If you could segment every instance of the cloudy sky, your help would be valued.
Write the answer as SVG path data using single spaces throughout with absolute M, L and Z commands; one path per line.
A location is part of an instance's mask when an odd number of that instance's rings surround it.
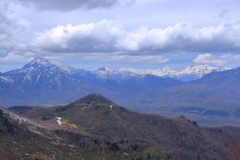
M 108 67 L 114 69 L 122 67 L 145 68 L 157 68 L 166 65 L 174 69 L 180 69 L 190 65 L 208 64 L 214 66 L 220 66 L 235 67 L 240 66 L 240 12 L 239 8 L 240 4 L 240 0 L 171 0 L 0 0 L 0 72 L 4 72 L 21 66 L 39 56 L 58 60 L 76 68 L 82 68 L 90 70 L 94 70 L 100 67 Z

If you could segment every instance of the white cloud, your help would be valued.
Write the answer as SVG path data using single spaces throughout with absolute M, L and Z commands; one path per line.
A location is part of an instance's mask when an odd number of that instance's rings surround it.
M 121 51 L 128 52 L 149 52 L 146 54 L 159 54 L 175 52 L 204 52 L 209 51 L 213 52 L 240 51 L 240 48 L 238 48 L 240 36 L 240 23 L 236 21 L 234 22 L 222 23 L 216 27 L 212 26 L 200 28 L 195 28 L 192 23 L 186 22 L 180 22 L 173 26 L 168 27 L 164 29 L 156 28 L 149 29 L 143 26 L 136 30 L 128 31 L 123 29 L 123 27 L 118 23 L 111 21 L 103 20 L 102 22 L 77 25 L 68 24 L 67 26 L 59 25 L 42 33 L 39 33 L 37 38 L 33 41 L 33 45 L 46 52 L 74 52 L 78 53 L 95 52 L 117 52 Z
M 39 50 L 46 52 L 58 53 L 65 52 L 63 53 L 70 52 L 76 53 L 97 52 L 107 52 L 116 50 L 117 41 L 121 38 L 124 32 L 118 24 L 110 21 L 103 20 L 103 21 L 96 23 L 92 23 L 73 26 L 71 23 L 65 26 L 59 25 L 50 30 L 47 30 L 43 33 L 38 33 L 38 37 L 32 41 L 32 46 L 35 48 L 39 48 Z
M 198 55 L 198 57 L 193 60 L 196 63 L 208 63 L 221 65 L 228 62 L 240 62 L 240 55 L 226 54 L 219 56 L 217 56 L 212 54 L 206 53 L 208 54 L 202 54 Z
M 0 58 L 0 62 L 5 62 L 9 63 L 14 62 L 28 62 L 32 60 L 34 56 L 35 58 L 36 56 L 36 54 L 31 52 L 26 52 L 23 54 L 19 54 L 11 52 L 5 57 L 4 58 Z

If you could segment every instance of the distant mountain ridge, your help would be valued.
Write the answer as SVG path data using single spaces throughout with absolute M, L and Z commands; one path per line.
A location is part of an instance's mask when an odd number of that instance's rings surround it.
M 215 116 L 218 118 L 230 118 L 229 121 L 224 120 L 219 120 L 217 124 L 230 123 L 237 124 L 240 116 L 239 97 L 240 95 L 237 88 L 240 86 L 239 82 L 239 68 L 235 69 L 225 70 L 227 68 L 217 68 L 206 65 L 198 66 L 192 66 L 182 70 L 177 73 L 166 66 L 156 70 L 156 72 L 149 72 L 152 70 L 142 70 L 126 69 L 112 70 L 105 67 L 95 71 L 89 71 L 82 69 L 76 69 L 56 61 L 42 58 L 37 58 L 21 68 L 6 72 L 0 75 L 0 105 L 7 107 L 25 105 L 50 106 L 67 104 L 74 101 L 80 97 L 93 93 L 101 94 L 113 100 L 118 104 L 136 111 L 161 113 L 161 111 L 179 114 L 190 114 L 194 119 L 198 116 L 205 118 L 209 118 Z M 203 76 L 202 78 L 191 81 L 184 82 L 172 78 L 178 75 L 179 73 L 185 80 Z M 154 74 L 161 73 L 172 75 L 172 77 L 166 76 L 160 77 Z M 204 76 L 203 75 L 209 71 L 213 71 Z
M 138 74 L 143 75 L 150 74 L 155 75 L 161 77 L 166 76 L 164 77 L 169 77 L 180 80 L 185 82 L 188 81 L 195 80 L 201 78 L 205 75 L 212 72 L 216 72 L 223 71 L 231 69 L 232 68 L 222 67 L 214 67 L 204 64 L 206 65 L 197 65 L 189 66 L 179 71 L 173 70 L 169 67 L 165 66 L 162 67 L 157 69 L 134 69 L 129 67 L 127 68 L 121 68 L 115 71 L 125 72 L 129 72 Z
M 205 75 L 212 72 L 216 72 L 223 71 L 231 69 L 232 68 L 222 67 L 214 67 L 204 64 L 206 65 L 195 65 L 187 67 L 178 71 L 174 70 L 167 66 L 163 66 L 159 68 L 155 69 L 136 69 L 128 67 L 126 68 L 122 68 L 114 70 L 109 69 L 111 68 L 104 67 L 100 68 L 97 70 L 93 71 L 89 71 L 82 69 L 75 69 L 72 67 L 52 59 L 46 59 L 39 57 L 38 57 L 24 66 L 20 69 L 16 69 L 8 72 L 3 73 L 5 74 L 0 73 L 0 77 L 2 75 L 7 75 L 20 72 L 23 73 L 28 73 L 28 74 L 39 69 L 44 68 L 51 68 L 53 71 L 56 70 L 63 72 L 69 75 L 72 75 L 72 77 L 76 78 L 76 75 L 87 76 L 85 75 L 90 75 L 96 79 L 104 80 L 109 79 L 120 81 L 121 80 L 125 80 L 134 77 L 138 75 L 145 75 L 149 74 L 161 77 L 168 77 L 180 80 L 185 82 L 188 81 L 195 80 L 201 78 Z

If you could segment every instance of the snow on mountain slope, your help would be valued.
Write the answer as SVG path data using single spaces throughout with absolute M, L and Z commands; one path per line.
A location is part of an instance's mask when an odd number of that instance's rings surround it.
M 50 127 L 46 125 L 42 125 L 41 123 L 36 123 L 38 122 L 28 119 L 30 118 L 23 117 L 6 109 L 2 107 L 0 107 L 0 110 L 2 110 L 4 114 L 9 115 L 9 118 L 13 121 L 15 121 L 20 124 L 27 124 L 27 127 L 32 130 L 37 128 L 38 126 L 38 128 L 51 129 Z
M 20 69 L 13 70 L 5 73 L 4 76 L 0 76 L 6 78 L 3 80 L 11 80 L 15 81 L 20 78 L 26 81 L 38 81 L 41 76 L 43 76 L 43 72 L 48 78 L 50 74 L 56 81 L 61 75 L 65 74 L 75 79 L 87 79 L 91 81 L 98 81 L 96 80 L 104 81 L 109 79 L 117 81 L 120 81 L 135 77 L 136 76 L 149 74 L 161 77 L 169 77 L 177 79 L 183 81 L 189 81 L 201 78 L 208 73 L 218 71 L 222 71 L 230 69 L 230 68 L 213 67 L 208 65 L 196 65 L 187 67 L 178 71 L 174 70 L 167 66 L 162 66 L 161 68 L 153 69 L 136 69 L 128 67 L 129 68 L 122 68 L 115 70 L 111 70 L 110 68 L 104 67 L 94 71 L 89 71 L 82 69 L 74 69 L 74 68 L 57 61 L 38 57 L 24 66 Z M 17 73 L 20 76 L 16 76 Z
M 50 59 L 46 59 L 38 57 L 38 58 L 35 59 L 23 67 L 23 69 L 26 68 L 35 69 L 35 67 L 39 68 L 42 67 L 40 68 L 52 67 L 61 69 L 62 71 L 67 73 L 69 74 L 75 70 L 74 68 L 60 62 L 55 60 Z
M 100 79 L 104 79 L 105 80 L 110 79 L 118 81 L 125 80 L 133 77 L 139 75 L 139 74 L 132 72 L 127 72 L 115 70 L 111 70 L 111 69 L 106 67 L 102 67 L 97 70 L 90 72 L 95 75 Z
M 206 65 L 197 65 L 189 66 L 181 70 L 177 73 L 177 75 L 190 74 L 194 74 L 200 78 L 204 75 L 211 72 L 219 71 L 223 71 L 231 69 L 232 68 L 222 67 L 214 67 L 204 64 Z
M 9 83 L 13 84 L 11 83 L 15 82 L 11 79 L 3 76 L 0 76 L 0 82 Z
M 183 69 L 182 69 L 173 76 L 171 77 L 182 81 L 188 81 L 195 80 L 201 78 L 207 74 L 212 72 L 216 72 L 223 71 L 231 69 L 232 68 L 222 67 L 215 67 L 211 66 L 204 64 L 206 65 L 195 65 L 189 66 Z
M 49 89 L 56 90 L 60 90 L 68 85 L 78 81 L 74 79 L 69 76 L 77 70 L 73 68 L 60 62 L 54 60 L 50 60 L 42 58 L 37 58 L 32 61 L 22 67 L 22 68 L 10 71 L 3 74 L 5 78 L 12 79 L 13 81 L 15 86 L 16 86 L 22 90 L 26 93 L 30 93 L 32 94 L 37 92 L 41 92 L 39 91 L 44 88 L 46 93 L 46 91 L 50 92 Z
M 136 69 L 128 67 L 126 68 L 121 68 L 115 71 L 122 72 L 130 72 L 142 75 L 149 74 L 155 75 L 160 77 L 163 76 L 167 75 L 169 76 L 173 75 L 177 73 L 177 71 L 171 69 L 170 67 L 166 66 L 162 66 L 161 68 L 155 69 Z
M 74 68 L 57 61 L 38 57 L 22 67 L 22 68 L 17 69 L 7 72 L 4 73 L 5 76 L 9 76 L 11 77 L 14 75 L 19 74 L 23 74 L 21 75 L 25 77 L 20 77 L 26 80 L 31 80 L 33 75 L 38 76 L 40 76 L 42 71 L 48 74 L 54 74 L 58 72 L 60 72 L 68 74 L 72 74 L 76 69 L 74 69 Z
M 156 69 L 134 69 L 129 67 L 127 68 L 121 68 L 116 71 L 123 72 L 129 72 L 138 74 L 143 75 L 150 74 L 155 75 L 161 77 L 169 77 L 177 79 L 183 81 L 188 81 L 197 79 L 201 78 L 205 75 L 211 72 L 222 71 L 228 70 L 232 68 L 222 67 L 214 67 L 207 65 L 192 65 L 194 66 L 189 66 L 179 71 L 172 70 L 170 67 L 164 66 L 160 68 Z

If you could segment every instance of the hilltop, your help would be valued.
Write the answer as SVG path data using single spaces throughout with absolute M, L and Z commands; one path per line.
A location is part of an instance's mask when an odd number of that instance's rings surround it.
M 117 105 L 100 94 L 91 94 L 65 106 L 60 106 L 44 108 L 40 107 L 35 107 L 21 114 L 22 115 L 51 123 L 56 123 L 58 116 L 62 124 L 61 126 L 65 126 L 70 127 L 72 131 L 77 132 L 83 135 L 93 137 L 98 140 L 107 137 L 117 143 L 115 145 L 116 155 L 125 152 L 131 156 L 135 155 L 145 157 L 149 156 L 142 150 L 150 147 L 153 152 L 149 150 L 148 154 L 153 159 L 162 158 L 191 160 L 194 159 L 235 159 L 239 156 L 233 153 L 239 149 L 237 146 L 240 130 L 238 127 L 225 127 L 209 128 L 201 127 L 194 121 L 189 120 L 183 116 L 176 118 L 168 118 L 157 115 L 145 114 L 132 111 Z M 122 149 L 126 141 L 136 142 L 137 145 L 131 149 Z M 16 111 L 14 107 L 10 110 Z M 136 150 L 138 150 L 138 154 L 136 155 Z M 128 156 L 124 158 L 128 160 Z
M 72 103 L 70 103 L 74 105 L 81 104 L 87 104 L 91 105 L 102 104 L 117 105 L 116 104 L 107 98 L 103 96 L 100 94 L 90 94 L 86 96 L 80 99 L 79 99 Z

